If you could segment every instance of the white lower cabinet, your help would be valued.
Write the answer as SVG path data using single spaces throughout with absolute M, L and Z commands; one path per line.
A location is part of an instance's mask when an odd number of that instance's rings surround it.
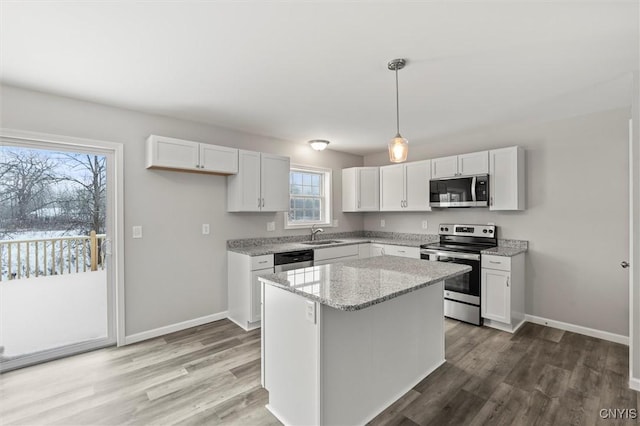
M 359 259 L 359 245 L 354 245 L 320 248 L 314 250 L 314 266 L 346 261 L 351 260 Z
M 371 256 L 377 256 L 388 255 L 420 259 L 420 249 L 417 247 L 400 246 L 396 245 L 387 244 L 371 243 Z
M 481 273 L 481 313 L 485 325 L 514 333 L 524 322 L 524 287 L 525 283 L 524 264 L 524 254 L 520 254 L 513 257 L 508 257 L 489 255 L 482 255 L 481 262 L 482 266 Z
M 234 322 L 244 329 L 249 330 L 260 327 L 261 315 L 261 287 L 257 277 L 261 274 L 274 272 L 274 255 L 254 256 L 250 256 L 234 252 L 227 252 L 228 262 L 227 261 L 228 273 L 228 317 Z
M 358 247 L 358 258 L 361 259 L 367 258 L 371 257 L 371 244 L 369 243 L 365 243 L 363 244 L 359 244 Z

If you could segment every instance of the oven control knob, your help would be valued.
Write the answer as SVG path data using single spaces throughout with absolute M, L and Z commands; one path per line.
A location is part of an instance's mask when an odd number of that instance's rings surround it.
M 446 229 L 444 230 L 448 232 L 450 230 L 448 228 L 444 228 Z
M 444 231 L 444 227 L 441 227 L 440 230 L 443 231 Z
M 488 231 L 487 229 L 484 229 L 483 232 L 484 233 L 486 234 Z
M 494 231 L 493 230 L 489 230 L 489 233 L 493 233 Z

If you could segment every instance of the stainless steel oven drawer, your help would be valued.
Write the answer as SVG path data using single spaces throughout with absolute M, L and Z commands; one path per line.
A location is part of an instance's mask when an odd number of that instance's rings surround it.
M 477 325 L 481 325 L 480 307 L 476 306 L 444 299 L 444 315 L 447 317 L 459 320 Z

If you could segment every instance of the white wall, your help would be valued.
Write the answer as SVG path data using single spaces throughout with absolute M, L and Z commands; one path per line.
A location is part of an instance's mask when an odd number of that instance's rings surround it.
M 380 230 L 380 219 L 385 218 L 385 231 L 421 232 L 421 220 L 428 219 L 428 233 L 437 233 L 437 224 L 446 222 L 477 223 L 495 222 L 499 227 L 499 237 L 529 240 L 530 249 L 526 256 L 526 313 L 538 316 L 628 336 L 628 272 L 619 267 L 620 261 L 628 259 L 628 130 L 629 109 L 622 109 L 552 122 L 511 124 L 443 137 L 419 146 L 410 143 L 410 161 L 432 158 L 486 149 L 518 145 L 526 148 L 527 210 L 522 212 L 491 212 L 487 209 L 443 209 L 427 213 L 369 213 L 365 215 L 365 230 Z M 387 153 L 365 156 L 365 165 L 388 165 Z
M 339 228 L 331 228 L 336 232 L 361 230 L 363 226 L 362 215 L 341 214 L 341 168 L 362 165 L 362 157 L 327 150 L 322 152 L 313 151 L 304 143 L 293 143 L 165 117 L 146 114 L 7 86 L 2 86 L 0 94 L 1 127 L 124 143 L 126 334 L 131 335 L 225 311 L 227 307 L 226 272 L 226 239 L 303 234 L 306 230 L 284 231 L 282 214 L 256 213 L 226 213 L 226 178 L 219 176 L 152 170 L 145 169 L 144 160 L 145 150 L 144 141 L 151 133 L 167 136 L 290 156 L 293 163 L 323 166 L 333 169 L 334 218 L 339 220 Z M 143 225 L 144 239 L 131 240 L 132 225 Z M 211 223 L 211 236 L 201 236 L 202 223 Z M 276 232 L 266 232 L 266 222 L 276 220 Z

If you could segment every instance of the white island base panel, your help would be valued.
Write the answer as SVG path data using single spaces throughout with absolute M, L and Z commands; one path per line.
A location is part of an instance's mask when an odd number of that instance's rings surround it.
M 263 385 L 269 392 L 269 404 L 265 407 L 286 425 L 354 425 L 368 422 L 444 363 L 444 337 L 443 282 L 437 283 L 358 311 L 344 311 L 326 306 L 285 290 L 263 283 Z

